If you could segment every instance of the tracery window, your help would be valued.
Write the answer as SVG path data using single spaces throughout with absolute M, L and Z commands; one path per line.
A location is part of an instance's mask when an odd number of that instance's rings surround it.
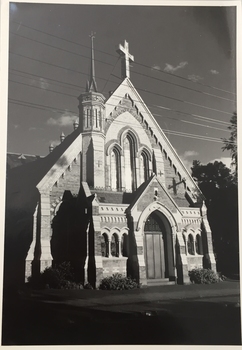
M 108 236 L 104 233 L 103 235 L 102 233 L 101 240 L 101 249 L 102 257 L 108 257 L 109 255 L 109 251 Z
M 187 243 L 188 253 L 191 255 L 195 255 L 194 248 L 194 239 L 191 233 L 190 235 L 189 233 Z
M 119 255 L 119 245 L 118 238 L 117 234 L 114 233 L 111 238 L 111 255 L 114 257 L 118 257 Z

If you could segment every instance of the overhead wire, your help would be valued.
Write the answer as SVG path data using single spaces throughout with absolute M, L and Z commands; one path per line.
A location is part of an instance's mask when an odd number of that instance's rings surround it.
M 144 89 L 137 87 L 137 90 L 154 95 L 155 95 L 169 99 L 182 103 L 183 103 L 199 107 L 225 114 L 227 114 L 231 116 L 231 112 L 228 112 L 201 105 L 188 101 L 183 100 L 178 98 L 172 97 L 155 92 L 154 92 Z M 52 66 L 70 71 L 81 74 L 89 76 L 89 74 L 61 66 L 53 64 L 37 59 L 33 58 L 21 54 L 10 52 L 13 54 L 22 57 L 32 60 L 42 63 Z M 105 80 L 106 83 L 106 79 L 99 77 L 99 79 L 104 80 Z
M 163 74 L 170 76 L 176 77 L 189 82 L 195 84 L 207 87 L 231 94 L 236 95 L 235 93 L 230 91 L 199 82 L 196 82 L 184 77 L 177 75 L 173 73 L 172 74 L 164 71 L 162 71 L 159 69 L 155 69 L 155 68 L 136 61 L 135 60 L 135 64 L 151 69 Z M 90 49 L 90 46 L 79 43 L 74 41 L 68 40 L 63 38 L 46 32 L 23 24 L 19 22 L 13 21 L 11 22 L 18 24 L 22 26 L 41 33 L 49 36 L 54 37 L 67 42 Z M 95 52 L 98 52 L 103 53 L 110 56 L 116 57 L 116 55 L 111 54 L 107 52 L 101 50 L 95 49 Z M 23 36 L 27 39 L 33 40 L 35 40 L 30 38 Z M 16 33 L 10 32 L 15 35 L 21 35 Z M 142 73 L 136 72 L 135 73 L 143 75 Z M 102 63 L 106 63 L 107 62 L 101 61 Z M 44 45 L 46 43 L 40 42 Z M 153 77 L 150 76 L 149 77 L 149 78 L 153 78 Z M 155 79 L 160 79 L 155 77 L 154 78 Z M 219 96 L 213 95 L 215 96 L 219 98 Z M 79 55 L 80 57 L 80 54 L 76 54 Z M 55 48 L 59 49 L 56 47 L 55 47 Z M 235 100 L 230 100 L 233 101 Z
M 28 102 L 24 102 L 20 100 L 10 99 L 10 103 L 26 107 L 34 108 L 47 111 L 50 110 L 55 113 L 62 114 L 63 112 L 66 114 L 70 113 L 75 114 L 77 114 L 76 113 L 70 110 L 66 110 L 52 107 L 48 106 L 45 106 L 33 103 Z M 198 139 L 199 140 L 219 142 L 223 143 L 222 139 L 212 137 L 208 136 L 199 135 L 187 133 L 182 132 L 173 130 L 166 129 L 162 129 L 165 133 L 172 134 L 172 135 L 181 136 Z M 132 126 L 137 129 L 138 128 L 144 130 L 143 126 L 141 125 L 139 126 L 136 124 L 129 123 L 130 126 Z M 119 124 L 126 125 L 127 125 L 125 122 L 114 120 L 114 122 Z M 111 122 L 114 119 L 110 118 L 105 118 L 106 121 L 110 120 Z

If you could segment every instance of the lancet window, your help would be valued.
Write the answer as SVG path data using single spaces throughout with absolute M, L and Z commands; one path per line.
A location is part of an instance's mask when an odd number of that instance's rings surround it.
M 110 157 L 111 155 L 111 186 L 112 190 L 119 190 L 121 187 L 121 173 L 120 158 L 120 154 L 119 150 L 115 147 L 114 147 L 111 152 Z
M 141 183 L 145 182 L 148 179 L 149 175 L 149 161 L 147 153 L 144 151 L 142 151 L 140 158 L 140 179 Z
M 131 191 L 136 189 L 136 179 L 135 158 L 135 141 L 134 136 L 128 133 L 125 137 L 123 141 L 124 159 L 124 167 L 125 185 L 126 191 Z
M 118 257 L 119 255 L 119 243 L 117 234 L 114 233 L 111 238 L 111 255 L 114 257 Z
M 109 255 L 109 247 L 108 236 L 104 233 L 103 235 L 102 233 L 101 240 L 101 248 L 102 256 L 104 257 L 108 257 Z
M 195 255 L 194 246 L 194 239 L 191 233 L 190 235 L 189 233 L 187 243 L 188 253 L 191 255 Z
M 198 234 L 197 233 L 195 242 L 196 252 L 198 254 L 203 254 L 202 247 L 202 243 L 201 236 Z

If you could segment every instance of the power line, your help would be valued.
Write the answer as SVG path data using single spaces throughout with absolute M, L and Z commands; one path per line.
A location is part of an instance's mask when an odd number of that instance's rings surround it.
M 135 64 L 142 66 L 146 68 L 154 70 L 162 74 L 164 74 L 170 76 L 176 77 L 189 82 L 193 84 L 195 84 L 211 88 L 220 91 L 228 93 L 233 95 L 237 95 L 235 93 L 227 90 L 223 89 L 210 85 L 199 82 L 191 81 L 190 79 L 177 75 L 173 73 L 172 74 L 167 72 L 162 71 L 159 69 L 155 69 L 155 68 L 136 61 L 135 60 Z M 66 42 L 67 42 L 80 46 L 90 49 L 90 47 L 86 45 L 81 44 L 74 41 L 68 40 L 63 38 L 34 28 L 23 24 L 21 22 L 13 21 L 12 22 L 20 25 L 27 28 L 41 33 L 52 37 L 57 38 Z M 106 52 L 101 50 L 95 49 L 96 52 L 100 52 L 113 57 L 117 57 L 117 56 Z
M 72 98 L 76 98 L 76 97 L 70 94 L 62 93 L 64 92 L 59 92 L 54 90 L 48 89 L 44 89 L 40 87 L 28 84 L 21 82 L 15 81 L 10 79 L 9 81 L 15 83 L 20 84 L 25 86 L 29 86 L 29 87 L 38 89 L 51 92 L 58 94 L 67 96 Z
M 61 51 L 65 52 L 70 53 L 77 56 L 89 59 L 90 61 L 90 57 L 88 56 L 82 55 L 65 49 L 61 48 L 45 43 L 42 42 L 35 39 L 29 38 L 16 33 L 10 32 L 10 34 L 12 34 L 29 40 L 32 41 L 36 42 L 49 47 L 54 48 Z M 107 63 L 109 62 L 99 60 L 95 58 L 95 62 L 99 62 L 108 65 L 113 66 L 113 64 Z
M 35 77 L 46 79 L 52 81 L 60 83 L 59 85 L 51 83 L 52 85 L 61 86 L 60 84 L 65 85 L 74 86 L 70 88 L 74 90 L 78 90 L 78 91 L 83 88 L 84 90 L 84 87 L 64 82 L 62 82 L 58 80 L 53 79 L 45 76 L 35 74 L 26 72 L 19 70 L 14 69 L 10 69 L 10 70 L 10 73 L 24 78 L 31 79 L 31 78 L 26 77 L 26 76 L 14 73 L 11 72 L 12 71 L 14 71 L 22 73 L 29 75 L 31 75 Z
M 45 106 L 33 103 L 21 101 L 21 100 L 10 99 L 10 103 L 22 106 L 39 109 L 40 110 L 50 110 L 55 113 L 71 113 L 76 114 L 75 112 L 68 110 L 63 110 L 61 109 L 48 106 Z M 218 138 L 211 137 L 200 135 L 186 133 L 177 131 L 171 130 L 162 129 L 163 132 L 177 136 L 182 136 L 196 139 L 205 141 L 224 142 Z M 129 123 L 129 125 L 131 125 L 137 129 L 138 128 L 139 128 L 143 130 L 145 129 L 141 126 L 142 125 L 138 126 L 135 124 Z M 114 123 L 118 123 L 123 125 L 127 125 L 127 123 L 120 121 L 115 120 Z M 108 120 L 113 121 L 110 117 L 105 119 Z
M 231 113 L 229 112 L 224 111 L 212 108 L 187 101 L 185 101 L 181 99 L 176 98 L 161 94 L 144 89 L 140 88 L 137 88 L 137 90 L 148 93 L 176 101 L 182 103 L 188 104 L 202 108 L 203 108 L 221 113 L 230 115 L 231 117 Z M 22 57 L 32 60 L 42 63 L 59 68 L 71 71 L 77 73 L 85 75 L 89 75 L 86 73 L 85 73 L 68 68 L 61 66 L 56 65 L 43 61 L 33 58 L 23 55 L 11 52 L 11 54 L 13 54 Z M 106 80 L 106 79 L 99 77 L 99 79 L 107 81 Z
M 162 116 L 158 114 L 152 113 L 155 116 L 165 118 L 170 120 L 171 119 L 186 123 L 194 124 L 195 125 L 204 127 L 217 130 L 224 131 L 229 131 L 227 130 L 209 126 L 207 125 L 196 123 L 191 122 L 182 120 L 175 118 L 164 116 Z M 49 89 L 44 89 L 38 86 L 35 86 L 31 85 L 16 81 L 10 80 L 8 81 L 22 85 L 27 86 L 46 91 L 48 91 L 59 94 L 69 96 L 73 98 L 77 98 L 75 96 L 68 94 L 64 93 Z M 178 113 L 194 116 L 191 114 L 181 112 Z M 107 104 L 115 107 L 116 105 Z M 147 106 L 150 108 L 153 106 Z M 173 111 L 177 112 L 179 111 L 171 110 Z M 27 101 L 24 103 L 28 103 Z M 44 107 L 43 104 L 42 107 Z M 19 103 L 21 102 L 20 100 Z M 47 108 L 49 108 L 48 106 Z M 172 109 L 168 109 L 170 110 Z
M 190 91 L 200 93 L 200 94 L 208 96 L 213 97 L 227 101 L 233 102 L 237 102 L 236 101 L 231 99 L 216 95 L 196 89 L 192 88 L 179 84 L 167 81 L 167 80 L 162 79 L 155 77 L 142 73 L 136 71 L 132 71 L 132 73 L 133 73 L 152 79 L 163 82 L 167 84 L 168 84 L 183 88 Z M 91 57 L 80 54 L 55 46 L 30 38 L 27 37 L 16 33 L 10 32 L 12 34 L 41 44 L 59 50 L 75 55 L 89 59 Z M 110 75 L 111 75 L 119 79 L 120 78 L 113 74 L 112 73 L 116 66 L 117 62 L 114 66 L 106 61 L 98 60 L 95 57 L 95 61 L 98 62 L 109 65 L 113 67 L 112 71 Z M 188 78 L 187 81 L 191 82 Z

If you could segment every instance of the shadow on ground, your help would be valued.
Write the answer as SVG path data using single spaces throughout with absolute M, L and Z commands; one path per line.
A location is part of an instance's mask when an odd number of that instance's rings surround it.
M 219 302 L 200 300 L 182 300 L 143 302 L 132 304 L 128 311 L 119 310 L 120 305 L 116 304 L 106 306 L 79 307 L 71 305 L 57 297 L 44 295 L 34 298 L 29 295 L 8 296 L 4 300 L 3 314 L 2 345 L 96 345 L 113 344 L 117 345 L 126 344 L 169 344 L 174 345 L 178 344 L 197 345 L 241 345 L 240 308 L 233 302 Z

